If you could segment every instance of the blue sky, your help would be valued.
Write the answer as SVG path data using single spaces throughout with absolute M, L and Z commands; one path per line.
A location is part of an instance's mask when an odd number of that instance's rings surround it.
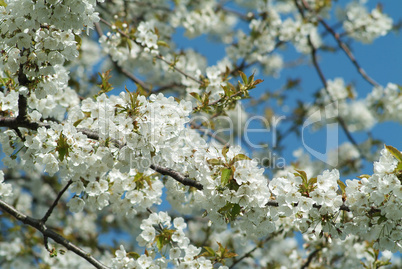
M 353 54 L 369 76 L 383 86 L 390 82 L 402 84 L 402 38 L 401 33 L 390 32 L 387 36 L 378 38 L 371 44 L 363 44 L 359 42 L 354 42 L 351 47 Z M 322 86 L 315 69 L 310 65 L 303 65 L 298 67 L 282 70 L 279 78 L 266 77 L 261 73 L 255 77 L 264 79 L 264 82 L 250 92 L 252 97 L 257 98 L 268 89 L 273 90 L 282 86 L 287 78 L 302 78 L 300 91 L 293 91 L 290 99 L 285 101 L 285 105 L 293 109 L 297 99 L 307 102 L 313 102 L 313 93 Z M 365 98 L 367 94 L 371 92 L 372 86 L 363 79 L 343 51 L 335 53 L 329 53 L 319 52 L 319 61 L 326 78 L 331 79 L 338 77 L 344 78 L 346 84 L 353 83 L 359 98 Z M 183 36 L 184 30 L 180 28 L 174 36 L 179 48 L 192 48 L 207 57 L 208 64 L 212 65 L 225 56 L 225 50 L 224 46 L 210 41 L 205 35 L 191 40 Z M 370 132 L 374 138 L 381 139 L 385 143 L 402 150 L 402 141 L 399 136 L 402 132 L 401 124 L 394 122 L 377 123 Z M 402 20 L 402 1 L 382 1 L 383 12 L 389 15 L 394 20 L 394 24 Z M 301 141 L 291 134 L 285 141 L 288 149 L 283 154 L 288 163 L 293 160 L 292 151 L 302 146 Z M 324 130 L 308 136 L 307 142 L 324 147 L 326 134 Z M 287 50 L 281 52 L 286 62 L 295 60 L 301 55 L 289 46 Z M 368 138 L 366 132 L 357 132 L 352 134 L 359 143 Z M 325 44 L 335 45 L 335 40 L 328 34 L 324 39 Z M 368 1 L 366 5 L 370 11 L 381 1 Z M 372 172 L 372 164 L 368 162 L 362 172 L 367 173 Z M 339 141 L 343 142 L 347 140 L 342 130 L 339 130 Z M 341 0 L 333 4 L 343 6 L 351 1 Z M 327 21 L 330 25 L 334 23 L 333 17 Z M 247 26 L 240 24 L 241 29 L 247 30 Z M 305 55 L 305 60 L 310 60 L 309 55 Z M 254 136 L 257 140 L 266 138 Z M 259 109 L 259 113 L 264 109 L 264 105 Z M 267 106 L 276 106 L 268 102 Z M 342 27 L 337 32 L 343 32 Z

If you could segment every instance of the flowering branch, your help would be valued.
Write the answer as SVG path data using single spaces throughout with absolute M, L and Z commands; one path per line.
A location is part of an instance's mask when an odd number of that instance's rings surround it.
M 2 117 L 0 120 L 0 127 L 6 127 L 13 128 L 24 127 L 29 129 L 36 130 L 40 127 L 44 127 L 48 128 L 51 126 L 48 124 L 42 123 L 19 118 Z M 159 173 L 163 175 L 168 175 L 184 185 L 194 187 L 200 190 L 204 187 L 199 183 L 185 176 L 178 172 L 171 169 L 151 164 L 150 168 Z M 84 128 L 77 128 L 77 131 L 81 132 L 86 135 L 89 139 L 99 140 L 99 135 L 97 132 Z M 72 182 L 70 181 L 67 185 L 59 194 L 59 195 L 52 206 L 41 221 L 46 222 L 51 213 L 53 209 L 56 205 L 61 196 Z M 111 141 L 117 148 L 122 148 L 123 146 L 120 142 L 112 138 Z
M 68 240 L 45 225 L 41 219 L 36 219 L 28 216 L 19 211 L 10 205 L 1 200 L 0 201 L 0 207 L 3 211 L 8 213 L 18 220 L 34 228 L 43 234 L 46 242 L 46 238 L 50 238 L 61 245 L 62 245 L 69 250 L 80 256 L 86 260 L 97 268 L 102 269 L 106 269 L 110 267 L 108 267 L 93 257 L 90 253 L 86 252 L 77 246 L 72 243 Z

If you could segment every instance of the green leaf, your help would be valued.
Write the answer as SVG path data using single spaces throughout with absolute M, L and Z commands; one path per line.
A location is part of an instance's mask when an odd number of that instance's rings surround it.
M 402 162 L 402 155 L 400 151 L 395 148 L 394 147 L 385 145 L 385 146 L 390 153 L 400 162 Z
M 227 202 L 225 206 L 224 206 L 218 210 L 219 213 L 223 213 L 226 212 L 232 208 L 233 204 L 228 202 Z
M 215 256 L 215 251 L 211 248 L 207 246 L 202 247 L 206 250 L 209 255 L 207 256 Z
M 239 154 L 235 156 L 232 161 L 231 164 L 233 164 L 238 161 L 243 160 L 251 160 L 249 157 L 244 154 Z
M 229 147 L 225 145 L 222 149 L 222 154 L 226 159 L 227 152 L 229 151 Z
M 342 194 L 345 193 L 346 185 L 341 180 L 337 180 L 337 182 L 342 192 Z
M 313 184 L 317 183 L 317 178 L 315 177 L 311 178 L 310 178 L 309 182 L 308 180 L 309 185 L 313 185 Z
M 127 255 L 127 257 L 135 259 L 137 259 L 141 256 L 137 253 L 135 252 L 128 252 Z
M 221 178 L 221 184 L 222 186 L 226 186 L 228 183 L 230 179 L 232 174 L 232 170 L 228 168 L 224 168 L 222 169 Z
M 77 120 L 77 121 L 73 123 L 73 126 L 76 127 L 84 120 L 82 119 L 81 119 Z
M 249 76 L 248 81 L 248 82 L 253 83 L 254 81 L 254 72 L 253 74 Z
M 232 220 L 233 220 L 240 214 L 241 208 L 239 204 L 234 204 L 232 208 L 231 215 Z
M 379 225 L 384 222 L 388 220 L 385 216 L 381 216 L 378 220 L 377 223 Z
M 199 101 L 201 102 L 202 101 L 201 97 L 198 93 L 194 92 L 191 92 L 190 95 L 191 95 Z
M 293 174 L 296 176 L 300 176 L 302 178 L 303 182 L 303 183 L 307 183 L 307 175 L 305 171 L 295 169 L 295 171 L 296 171 L 298 172 Z
M 112 70 L 110 69 L 105 72 L 101 73 L 98 73 L 99 77 L 100 76 L 102 83 L 98 85 L 101 89 L 96 96 L 96 97 L 102 95 L 100 94 L 106 93 L 112 90 L 113 88 L 113 86 L 109 83 L 109 79 L 113 76 L 110 75 L 110 73 Z
M 238 71 L 241 77 L 244 84 L 248 84 L 248 80 L 246 75 L 241 71 Z
M 170 48 L 169 44 L 164 41 L 160 40 L 158 40 L 157 43 L 158 46 L 162 46 L 165 47 Z
M 166 243 L 165 237 L 162 235 L 158 235 L 156 238 L 156 242 L 158 250 L 161 251 L 164 246 Z
M 131 52 L 133 45 L 131 40 L 129 39 L 127 40 L 127 44 L 129 51 L 130 52 Z
M 7 6 L 7 5 L 5 1 L 4 0 L 0 0 L 0 6 L 8 7 Z
M 253 82 L 253 88 L 257 85 L 263 82 L 265 80 L 259 79 L 257 79 L 257 80 Z
M 58 151 L 59 155 L 58 157 L 60 161 L 63 161 L 65 157 L 69 155 L 70 146 L 68 145 L 67 140 L 61 132 L 59 138 L 57 141 L 56 151 Z
M 228 86 L 226 86 L 220 85 L 222 89 L 223 89 L 226 96 L 230 96 L 230 90 Z
M 216 158 L 214 159 L 209 159 L 207 160 L 208 164 L 213 165 L 222 165 L 225 163 L 220 159 L 216 159 Z

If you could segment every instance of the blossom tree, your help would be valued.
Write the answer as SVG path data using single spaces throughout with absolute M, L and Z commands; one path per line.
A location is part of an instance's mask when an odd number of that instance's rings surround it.
M 343 6 L 333 0 L 239 0 L 233 1 L 149 0 L 0 0 L 0 136 L 2 164 L 0 174 L 0 268 L 7 268 L 357 268 L 401 267 L 397 254 L 402 248 L 402 154 L 396 147 L 369 135 L 357 140 L 355 132 L 368 132 L 377 123 L 387 121 L 401 122 L 401 86 L 391 82 L 381 86 L 360 64 L 352 49 L 355 43 L 368 44 L 398 28 L 398 24 L 384 13 L 381 4 L 370 10 L 364 1 L 351 1 Z M 299 138 L 298 143 L 304 145 L 303 128 L 310 126 L 316 131 L 338 125 L 348 141 L 327 140 L 339 147 L 322 155 L 306 146 L 306 153 L 293 147 L 295 160 L 274 160 L 284 152 L 289 134 Z M 301 78 L 283 80 L 280 76 L 282 70 L 296 65 L 312 67 L 321 86 L 316 90 L 302 89 L 314 99 L 302 98 L 288 110 L 284 127 L 278 124 L 284 112 L 279 105 L 267 107 L 267 103 L 286 104 L 296 88 L 301 89 Z M 365 98 L 357 98 L 357 89 L 342 77 L 327 78 L 321 56 L 332 53 L 342 54 L 370 89 Z M 226 53 L 213 65 L 207 65 L 206 56 L 192 49 L 181 48 L 175 37 L 178 29 L 183 29 L 187 38 L 206 36 L 225 48 Z M 265 145 L 256 142 L 244 147 L 242 141 L 250 141 L 245 130 L 253 116 L 249 113 L 257 113 L 275 138 L 273 143 Z M 265 90 L 259 97 L 252 93 L 264 87 L 263 79 L 275 77 L 283 85 L 277 90 Z M 293 62 L 284 59 L 284 53 L 294 49 L 300 58 Z M 371 164 L 370 172 L 363 170 L 365 162 Z M 309 159 L 309 151 L 318 159 Z M 101 234 L 114 238 L 107 241 Z

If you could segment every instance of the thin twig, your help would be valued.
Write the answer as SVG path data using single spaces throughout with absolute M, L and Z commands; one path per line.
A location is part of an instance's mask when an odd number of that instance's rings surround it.
M 164 62 L 170 66 L 176 71 L 188 78 L 198 83 L 198 84 L 202 84 L 202 81 L 199 80 L 192 76 L 188 74 L 182 70 L 178 68 L 172 63 L 167 60 L 161 55 L 156 55 L 155 57 L 160 60 Z M 142 45 L 134 39 L 119 29 L 116 29 L 117 32 L 136 43 L 138 45 L 142 47 Z M 112 27 L 112 24 L 102 18 L 100 18 L 100 21 L 110 27 Z
M 208 104 L 207 106 L 213 106 L 218 104 L 226 100 L 227 99 L 229 100 L 242 94 L 244 93 L 241 91 L 239 91 L 235 93 L 228 97 L 226 96 L 224 96 L 217 100 L 213 102 Z M 197 106 L 193 108 L 193 111 L 197 111 L 203 106 L 201 105 L 202 106 Z
M 192 129 L 196 129 L 205 134 L 209 136 L 217 141 L 221 144 L 227 146 L 229 146 L 229 143 L 222 138 L 218 136 L 209 129 L 205 129 L 200 126 L 202 125 L 198 125 L 192 122 L 191 121 L 190 126 Z
M 63 246 L 69 250 L 80 256 L 86 260 L 97 268 L 102 269 L 108 269 L 108 267 L 93 257 L 90 253 L 86 252 L 82 249 L 72 243 L 61 235 L 57 233 L 53 230 L 48 227 L 43 223 L 41 219 L 36 219 L 28 216 L 24 214 L 2 200 L 0 198 L 0 208 L 3 211 L 8 213 L 21 222 L 34 228 L 43 234 L 44 238 L 50 238 L 59 244 Z
M 186 86 L 182 84 L 176 83 L 171 83 L 166 85 L 160 86 L 160 87 L 156 89 L 151 92 L 153 94 L 157 94 L 173 88 L 185 88 Z
M 336 101 L 331 94 L 328 89 L 328 87 L 326 79 L 318 63 L 317 58 L 317 51 L 313 44 L 312 43 L 310 37 L 308 37 L 309 44 L 311 48 L 311 52 L 313 63 L 314 66 L 323 84 L 325 90 L 333 103 L 337 102 Z M 336 118 L 340 125 L 341 125 L 342 129 L 349 140 L 356 148 L 359 152 L 362 157 L 363 155 L 356 141 L 351 134 L 343 118 L 338 115 L 337 114 Z
M 230 269 L 234 268 L 236 265 L 244 259 L 248 257 L 256 250 L 261 246 L 269 241 L 277 235 L 281 233 L 284 230 L 282 229 L 276 232 L 271 234 L 263 240 L 258 243 L 254 248 L 244 254 L 239 258 L 235 260 L 231 266 L 228 268 Z
M 151 92 L 151 87 L 149 86 L 144 82 L 128 71 L 122 67 L 115 61 L 112 58 L 110 54 L 109 53 L 109 57 L 114 65 L 118 71 L 124 75 L 136 84 L 140 85 L 142 88 L 149 92 L 150 90 Z M 97 34 L 98 32 L 99 37 L 103 37 L 103 33 L 99 23 L 95 23 L 95 27 Z
M 376 81 L 369 76 L 367 74 L 364 69 L 360 66 L 355 57 L 351 51 L 345 43 L 340 39 L 340 35 L 337 33 L 335 31 L 332 27 L 328 25 L 322 17 L 317 14 L 316 13 L 316 18 L 333 37 L 336 41 L 338 45 L 345 53 L 351 61 L 357 70 L 358 72 L 367 82 L 376 87 L 381 86 Z M 303 5 L 308 11 L 313 12 L 306 1 L 302 0 Z M 296 1 L 295 2 L 299 9 L 299 11 L 301 7 L 298 5 Z
M 331 34 L 337 42 L 339 46 L 344 51 L 355 67 L 362 77 L 368 82 L 372 85 L 376 87 L 381 86 L 376 81 L 369 76 L 367 74 L 364 69 L 360 66 L 352 52 L 344 42 L 342 42 L 339 36 L 322 18 L 318 17 L 318 20 Z
M 336 103 L 336 101 L 331 94 L 328 89 L 327 81 L 318 62 L 317 57 L 317 50 L 312 42 L 310 35 L 307 36 L 309 45 L 311 49 L 311 55 L 314 67 L 323 85 L 325 90 L 330 98 L 331 102 Z M 364 156 L 356 141 L 353 137 L 348 129 L 346 124 L 343 118 L 338 115 L 337 116 L 336 118 L 345 134 L 349 140 L 355 147 L 359 152 L 359 153 L 363 158 Z M 295 4 L 297 7 L 301 16 L 305 19 L 303 8 L 298 4 L 297 0 L 295 0 Z M 306 5 L 305 1 L 301 1 Z
M 70 179 L 66 185 L 58 194 L 56 198 L 51 206 L 47 211 L 43 218 L 41 220 L 43 224 L 45 224 L 52 213 L 58 202 L 62 196 L 66 191 L 70 185 L 71 185 L 73 181 Z
M 161 55 L 156 55 L 155 57 L 158 59 L 162 60 L 164 62 L 174 69 L 174 70 L 178 72 L 187 78 L 188 78 L 198 83 L 198 84 L 202 84 L 202 81 L 201 81 L 190 75 L 178 68 L 172 63 L 168 61 Z

